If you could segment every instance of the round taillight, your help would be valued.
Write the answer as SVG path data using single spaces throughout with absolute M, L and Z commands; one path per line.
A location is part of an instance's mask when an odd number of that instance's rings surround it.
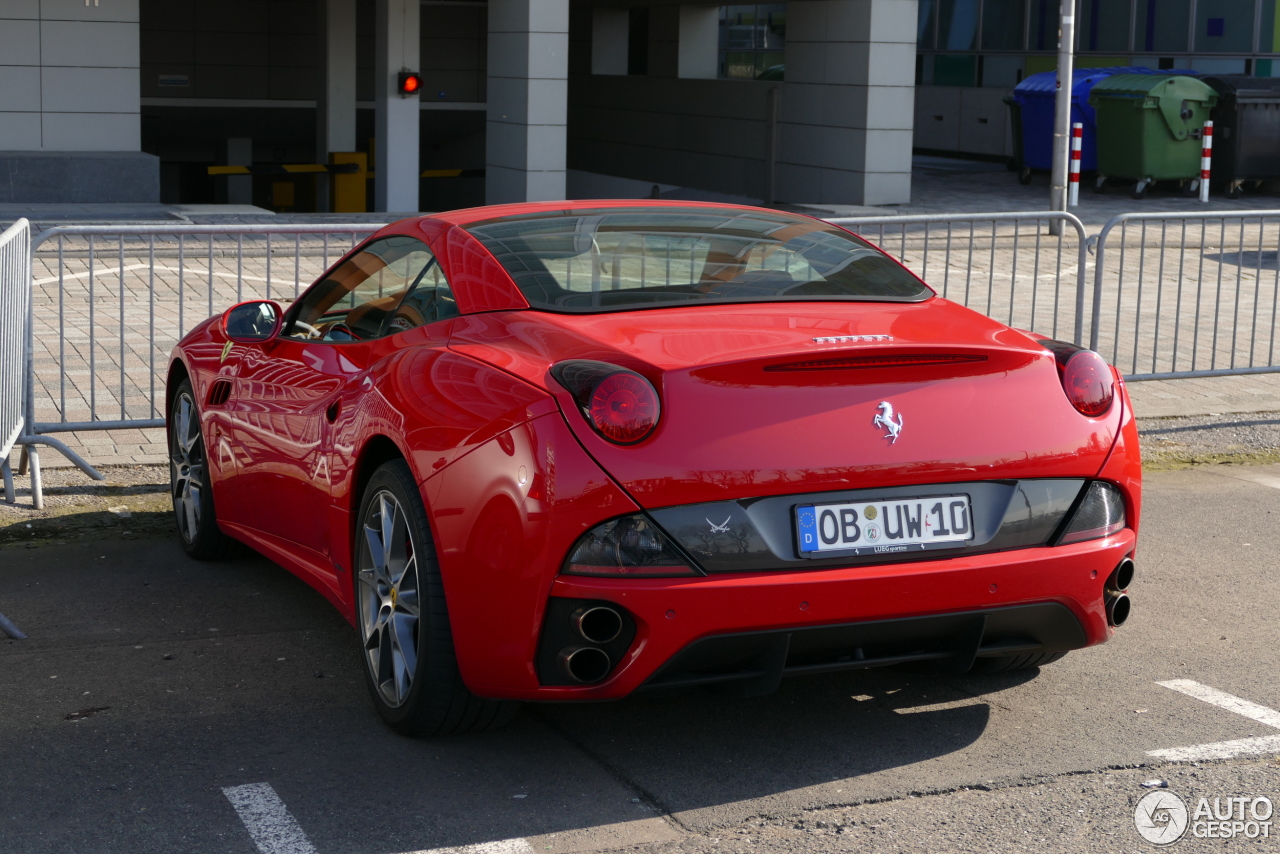
M 1107 412 L 1111 406 L 1114 398 L 1114 379 L 1110 368 L 1099 354 L 1090 350 L 1080 350 L 1070 357 L 1062 369 L 1061 381 L 1067 398 L 1076 410 L 1088 417 L 1098 417 Z
M 646 379 L 639 375 L 628 372 L 617 372 L 601 378 L 592 390 L 587 407 L 591 419 L 596 429 L 606 438 L 618 444 L 632 444 L 645 438 L 657 424 L 660 412 L 660 406 L 656 392 Z

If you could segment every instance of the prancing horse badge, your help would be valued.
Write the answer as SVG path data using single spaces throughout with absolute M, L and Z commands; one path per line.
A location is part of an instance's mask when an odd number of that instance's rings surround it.
M 903 415 L 898 412 L 896 423 L 894 419 L 894 408 L 890 402 L 884 401 L 878 405 L 879 412 L 873 420 L 873 426 L 889 430 L 884 438 L 889 439 L 891 444 L 895 443 L 903 428 Z

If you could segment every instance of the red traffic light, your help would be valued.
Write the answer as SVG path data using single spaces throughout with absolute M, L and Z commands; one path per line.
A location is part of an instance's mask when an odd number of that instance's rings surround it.
M 422 81 L 421 77 L 418 73 L 409 71 L 401 71 L 398 76 L 398 92 L 402 95 L 409 95 L 418 94 L 422 85 Z

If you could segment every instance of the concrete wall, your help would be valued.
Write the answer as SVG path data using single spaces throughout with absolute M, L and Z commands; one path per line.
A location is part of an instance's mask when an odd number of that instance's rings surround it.
M 316 0 L 221 0 L 217 4 L 190 0 L 141 0 L 142 93 L 143 97 L 298 100 L 315 100 L 319 92 Z M 420 10 L 422 98 L 428 101 L 484 102 L 485 98 L 486 38 L 486 8 L 482 5 L 427 5 Z M 357 0 L 357 100 L 374 100 L 374 0 Z M 173 85 L 185 77 L 189 85 Z
M 316 33 L 317 15 L 314 0 L 220 0 L 216 4 L 194 0 L 141 0 L 142 45 L 141 84 L 143 97 L 246 99 L 315 99 L 318 83 Z
M 138 151 L 140 141 L 138 0 L 118 0 L 87 7 L 82 0 L 0 0 L 0 150 L 53 151 Z
M 1008 106 L 1001 100 L 1013 90 L 932 86 L 919 86 L 916 91 L 914 147 L 925 149 L 989 155 L 1012 156 L 1013 149 Z
M 487 91 L 486 178 L 486 204 L 526 201 L 560 200 L 565 198 L 567 91 L 569 32 L 569 0 L 490 0 L 488 18 L 489 60 Z
M 709 79 L 680 79 L 680 5 L 650 6 L 648 70 L 647 75 L 592 75 L 592 0 L 574 0 L 571 6 L 568 165 L 572 169 L 659 184 L 695 188 L 759 200 L 766 196 L 768 141 L 768 92 L 774 83 Z
M 778 198 L 783 201 L 878 205 L 910 202 L 910 193 L 917 0 L 791 0 L 788 5 L 787 65 L 780 106 Z

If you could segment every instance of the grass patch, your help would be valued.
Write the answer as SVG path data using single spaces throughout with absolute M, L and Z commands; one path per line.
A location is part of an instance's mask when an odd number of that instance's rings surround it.
M 1144 452 L 1143 459 L 1143 469 L 1146 473 L 1181 470 L 1204 466 L 1227 465 L 1259 465 L 1280 464 L 1280 449 L 1241 449 L 1229 451 L 1210 453 L 1199 453 L 1176 450 Z

